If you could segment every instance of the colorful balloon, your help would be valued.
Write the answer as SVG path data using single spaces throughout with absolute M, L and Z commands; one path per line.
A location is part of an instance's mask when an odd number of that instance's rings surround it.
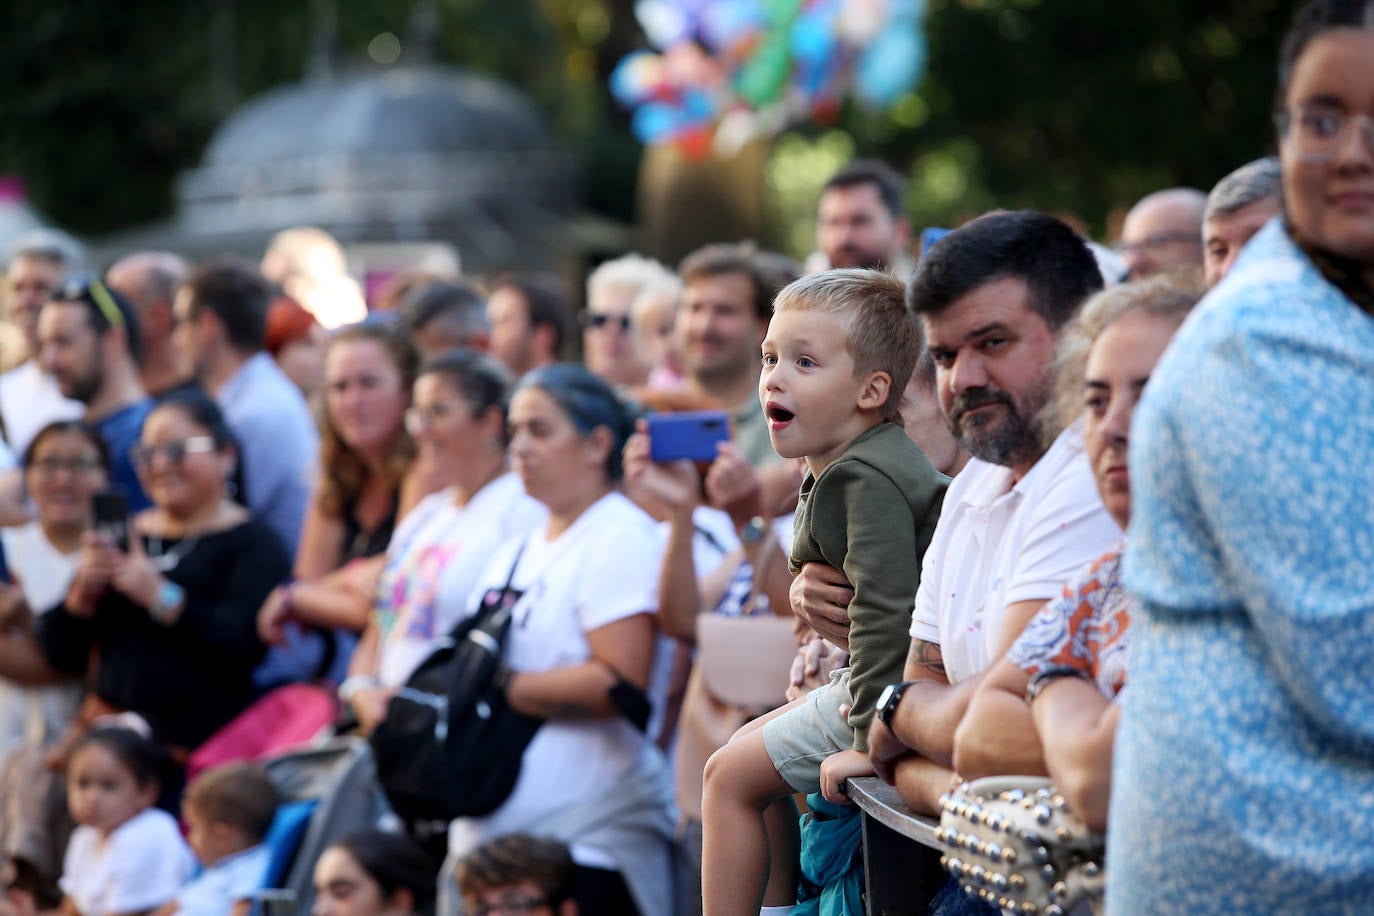
M 653 49 L 628 54 L 611 74 L 609 88 L 619 103 L 633 109 L 632 130 L 645 144 L 674 143 L 688 155 L 708 155 L 713 145 L 721 152 L 738 147 L 743 138 L 774 133 L 798 118 L 833 121 L 847 96 L 875 109 L 888 107 L 918 86 L 927 58 L 923 32 L 924 0 L 637 0 L 636 15 Z

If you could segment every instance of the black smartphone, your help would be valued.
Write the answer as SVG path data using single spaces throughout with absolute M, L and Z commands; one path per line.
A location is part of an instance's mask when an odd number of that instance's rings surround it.
M 126 497 L 120 492 L 111 490 L 94 493 L 92 497 L 92 513 L 94 530 L 111 536 L 119 550 L 127 553 L 129 546 L 128 508 Z
M 686 459 L 701 462 L 713 462 L 717 454 L 716 443 L 729 440 L 729 417 L 723 411 L 699 411 L 653 415 L 647 418 L 651 460 L 657 463 Z

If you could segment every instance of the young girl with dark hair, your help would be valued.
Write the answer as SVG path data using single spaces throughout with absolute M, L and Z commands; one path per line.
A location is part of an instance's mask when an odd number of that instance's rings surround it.
M 181 837 L 176 820 L 171 815 L 155 807 L 167 762 L 160 747 L 149 737 L 124 724 L 99 724 L 74 745 L 67 766 L 68 801 L 71 814 L 78 825 L 68 845 L 60 886 L 64 896 L 60 911 L 66 916 L 111 916 L 146 912 L 171 901 L 194 869 L 194 859 Z

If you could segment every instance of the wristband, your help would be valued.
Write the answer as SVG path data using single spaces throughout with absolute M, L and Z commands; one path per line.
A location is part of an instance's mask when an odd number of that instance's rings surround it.
M 1026 703 L 1031 705 L 1047 686 L 1057 680 L 1069 677 L 1090 680 L 1087 672 L 1081 669 L 1063 665 L 1058 665 L 1044 668 L 1031 677 L 1026 690 Z
M 185 591 L 181 586 L 171 580 L 163 579 L 153 604 L 146 609 L 151 619 L 164 626 L 170 626 L 185 602 Z
M 345 703 L 349 703 L 361 691 L 378 687 L 379 683 L 376 678 L 365 675 L 349 675 L 339 686 L 337 692 L 339 699 Z

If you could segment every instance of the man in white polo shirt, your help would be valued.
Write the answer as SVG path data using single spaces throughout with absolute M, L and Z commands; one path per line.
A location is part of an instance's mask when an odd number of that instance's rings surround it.
M 937 364 L 937 389 L 944 414 L 960 444 L 974 456 L 948 490 L 934 538 L 925 555 L 911 630 L 912 640 L 904 680 L 881 697 L 870 735 L 870 756 L 879 775 L 896 782 L 905 800 L 915 809 L 934 813 L 937 799 L 950 785 L 953 736 L 979 674 L 1002 652 L 1042 603 L 1057 595 L 1071 575 L 1118 540 L 1121 532 L 1102 506 L 1076 432 L 1045 429 L 1040 416 L 1053 391 L 1051 369 L 1059 333 L 1086 297 L 1102 287 L 1102 277 L 1088 247 L 1064 223 L 1039 213 L 1024 211 L 983 216 L 945 237 L 923 257 L 907 296 L 923 317 L 927 345 Z M 801 596 L 826 570 L 812 570 L 793 590 Z M 799 596 L 799 614 L 815 620 L 817 608 Z M 1037 740 L 1030 734 L 1007 736 L 1009 746 Z

